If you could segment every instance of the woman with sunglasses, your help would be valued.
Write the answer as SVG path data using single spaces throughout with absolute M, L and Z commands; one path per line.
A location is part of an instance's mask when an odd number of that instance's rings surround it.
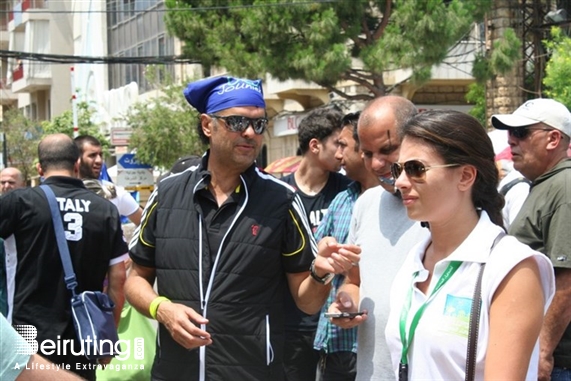
M 475 379 L 495 379 L 508 380 L 537 379 L 539 347 L 538 338 L 544 315 L 554 293 L 554 277 L 551 263 L 546 257 L 504 233 L 502 214 L 503 198 L 497 191 L 498 176 L 492 144 L 484 129 L 477 120 L 466 114 L 454 111 L 429 111 L 416 115 L 400 131 L 402 142 L 398 162 L 392 165 L 392 172 L 409 217 L 420 222 L 430 230 L 430 236 L 412 249 L 396 277 L 391 290 L 391 308 L 386 334 L 396 375 L 400 380 L 431 379 L 459 380 L 465 378 L 470 313 L 477 279 L 481 268 L 485 264 L 481 281 L 481 303 L 475 362 Z

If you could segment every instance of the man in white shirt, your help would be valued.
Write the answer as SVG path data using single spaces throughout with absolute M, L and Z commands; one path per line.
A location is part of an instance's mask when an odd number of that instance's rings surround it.
M 383 96 L 373 100 L 364 108 L 359 119 L 357 130 L 365 166 L 377 176 L 381 185 L 369 189 L 358 198 L 353 209 L 347 242 L 361 247 L 361 262 L 349 271 L 344 283 L 339 289 L 336 300 L 329 308 L 329 312 L 345 312 L 367 311 L 365 315 L 352 318 L 331 319 L 332 323 L 344 328 L 350 328 L 358 326 L 357 381 L 382 381 L 394 379 L 394 371 L 391 363 L 390 352 L 385 340 L 385 329 L 389 313 L 389 294 L 394 277 L 403 263 L 406 255 L 414 245 L 428 235 L 428 231 L 419 223 L 409 219 L 402 200 L 396 191 L 390 169 L 392 163 L 398 161 L 400 146 L 398 132 L 408 119 L 417 113 L 416 107 L 407 99 L 399 96 Z
M 94 179 L 98 180 L 100 175 L 103 162 L 102 149 L 100 141 L 94 137 L 89 135 L 82 135 L 75 138 L 74 140 L 79 149 L 81 154 L 80 161 L 80 177 L 83 179 Z M 104 180 L 100 180 L 103 187 L 107 189 L 115 196 L 109 199 L 117 208 L 120 214 L 129 218 L 129 220 L 138 226 L 140 222 L 142 214 L 142 209 L 135 199 L 123 188 Z

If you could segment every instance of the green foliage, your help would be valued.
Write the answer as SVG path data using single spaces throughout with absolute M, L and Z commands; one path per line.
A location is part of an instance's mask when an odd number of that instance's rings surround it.
M 26 180 L 37 174 L 35 167 L 35 163 L 37 160 L 37 148 L 42 132 L 40 125 L 36 122 L 29 119 L 17 108 L 11 108 L 3 113 L 2 130 L 5 134 L 8 157 L 8 162 L 4 165 L 15 167 L 19 169 Z
M 475 58 L 472 69 L 472 74 L 476 80 L 476 84 L 471 84 L 465 99 L 470 103 L 475 105 L 470 114 L 479 120 L 483 126 L 487 126 L 486 113 L 485 82 L 493 78 L 497 75 L 504 75 L 511 71 L 518 62 L 521 57 L 521 49 L 522 43 L 518 38 L 514 30 L 509 28 L 504 31 L 503 39 L 494 42 L 491 54 L 487 55 L 479 53 Z
M 472 69 L 472 74 L 476 81 L 477 82 L 482 84 L 493 77 L 493 73 L 490 64 L 489 60 L 482 53 L 478 53 L 475 58 Z
M 201 61 L 207 69 L 214 66 L 224 67 L 233 74 L 252 78 L 261 77 L 268 73 L 280 80 L 299 79 L 312 81 L 354 100 L 335 86 L 341 81 L 350 80 L 366 87 L 370 93 L 357 96 L 362 99 L 385 94 L 388 90 L 383 74 L 390 70 L 408 68 L 412 70 L 412 81 L 420 85 L 430 78 L 430 68 L 444 59 L 451 48 L 468 33 L 474 21 L 482 20 L 484 13 L 491 5 L 491 0 L 424 0 L 420 1 L 402 0 L 340 0 L 336 2 L 307 2 L 300 0 L 228 0 L 221 6 L 219 0 L 166 0 L 166 8 L 178 8 L 177 12 L 168 12 L 165 17 L 168 30 L 184 42 L 184 53 L 187 57 Z
M 146 102 L 139 102 L 131 106 L 125 118 L 126 125 L 133 129 L 129 148 L 136 152 L 136 157 L 138 161 L 151 164 L 164 169 L 169 168 L 181 156 L 194 154 L 201 155 L 206 148 L 200 141 L 196 128 L 198 121 L 198 114 L 187 103 L 183 95 L 183 85 L 173 85 L 171 78 L 165 78 L 166 84 L 161 85 L 157 83 L 158 73 L 154 68 L 147 68 L 147 79 L 160 88 L 160 95 Z
M 78 102 L 77 107 L 77 113 L 78 129 L 79 135 L 90 135 L 96 137 L 101 143 L 105 151 L 109 147 L 109 143 L 106 137 L 101 133 L 98 125 L 92 122 L 92 118 L 94 111 L 87 102 Z M 57 133 L 63 133 L 73 138 L 73 114 L 72 110 L 67 110 L 60 115 L 55 117 L 50 121 L 46 121 L 42 122 L 42 125 L 44 136 L 47 135 Z
M 476 82 L 469 85 L 469 90 L 466 95 L 466 99 L 470 104 L 474 104 L 474 107 L 468 113 L 473 116 L 480 121 L 483 126 L 487 125 L 486 111 L 485 92 L 485 84 Z
M 502 39 L 494 42 L 490 55 L 481 54 L 477 54 L 472 69 L 472 74 L 477 82 L 483 83 L 497 75 L 504 75 L 514 68 L 521 56 L 521 49 L 522 43 L 513 29 L 507 28 Z
M 502 39 L 494 42 L 492 52 L 490 59 L 491 72 L 495 74 L 505 74 L 512 70 L 514 66 L 518 61 L 521 56 L 521 49 L 522 43 L 513 29 L 507 28 L 505 31 Z
M 542 83 L 546 86 L 545 93 L 550 97 L 564 104 L 571 109 L 571 38 L 567 37 L 559 28 L 553 28 L 551 31 L 552 40 L 544 41 L 545 46 L 551 54 L 551 57 L 547 63 L 546 68 L 546 74 Z

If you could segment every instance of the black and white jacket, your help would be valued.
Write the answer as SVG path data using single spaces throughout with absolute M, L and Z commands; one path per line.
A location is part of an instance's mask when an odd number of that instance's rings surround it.
M 211 333 L 213 344 L 189 352 L 174 341 L 164 326 L 160 325 L 152 379 L 163 380 L 279 380 L 283 378 L 282 360 L 283 354 L 283 296 L 287 282 L 285 274 L 307 271 L 317 249 L 303 207 L 293 188 L 260 170 L 253 165 L 241 175 L 240 201 L 228 229 L 223 235 L 219 250 L 215 253 L 210 250 L 202 211 L 195 194 L 208 185 L 210 174 L 207 169 L 208 153 L 199 166 L 162 180 L 147 203 L 140 227 L 131 243 L 130 252 L 132 259 L 138 264 L 156 269 L 158 294 L 169 298 L 172 302 L 186 304 L 210 320 L 205 329 Z

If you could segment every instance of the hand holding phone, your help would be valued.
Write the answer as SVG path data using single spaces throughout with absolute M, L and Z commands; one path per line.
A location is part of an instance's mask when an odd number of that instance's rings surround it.
M 324 313 L 325 318 L 354 318 L 354 317 L 363 315 L 366 312 L 361 311 L 359 312 L 345 312 L 329 313 Z

